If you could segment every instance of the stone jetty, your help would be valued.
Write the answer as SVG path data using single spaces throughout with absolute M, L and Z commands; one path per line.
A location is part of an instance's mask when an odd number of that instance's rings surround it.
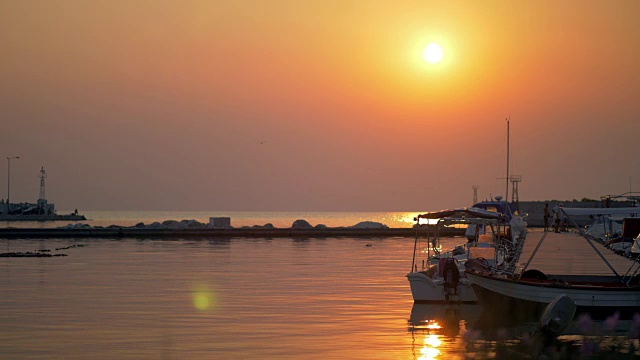
M 185 220 L 179 221 L 169 220 L 162 223 L 154 223 L 147 225 L 141 223 L 131 227 L 124 227 L 113 225 L 106 227 L 92 227 L 86 224 L 76 224 L 58 228 L 0 228 L 0 238 L 20 239 L 35 238 L 199 238 L 315 238 L 338 237 L 358 237 L 362 238 L 377 237 L 403 237 L 412 238 L 416 236 L 416 228 L 390 228 L 383 224 L 372 222 L 364 222 L 348 227 L 330 227 L 320 224 L 313 226 L 304 220 L 297 220 L 288 228 L 277 228 L 269 224 L 238 228 L 228 227 L 219 228 L 192 220 Z M 465 228 L 445 228 L 440 231 L 441 236 L 464 236 Z M 425 236 L 426 231 L 422 225 L 420 232 L 420 236 Z M 432 235 L 434 230 L 430 230 Z

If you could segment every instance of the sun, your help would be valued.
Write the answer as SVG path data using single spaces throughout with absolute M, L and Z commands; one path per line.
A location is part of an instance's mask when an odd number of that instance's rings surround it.
M 423 52 L 423 57 L 426 61 L 430 63 L 435 64 L 441 61 L 443 56 L 443 52 L 441 46 L 437 43 L 433 42 L 428 44 L 425 48 Z

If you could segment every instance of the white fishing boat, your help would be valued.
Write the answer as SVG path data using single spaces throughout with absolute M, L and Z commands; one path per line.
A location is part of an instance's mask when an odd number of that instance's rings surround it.
M 632 263 L 626 274 L 620 275 L 602 255 L 580 228 L 578 228 L 584 238 L 598 254 L 612 272 L 611 276 L 601 275 L 545 274 L 537 270 L 526 270 L 539 249 L 546 235 L 544 234 L 528 261 L 520 273 L 486 271 L 479 269 L 467 269 L 465 274 L 470 281 L 475 292 L 483 306 L 493 306 L 497 304 L 505 311 L 527 312 L 539 316 L 546 307 L 555 299 L 563 294 L 568 296 L 575 301 L 578 313 L 586 312 L 595 317 L 603 317 L 618 312 L 623 316 L 628 317 L 640 311 L 640 275 L 637 276 L 639 263 Z M 565 211 L 564 215 L 571 219 Z
M 495 201 L 476 203 L 477 207 L 452 209 L 422 214 L 416 217 L 416 234 L 411 271 L 407 275 L 415 303 L 437 303 L 454 301 L 460 303 L 476 303 L 478 299 L 464 273 L 466 267 L 476 267 L 480 269 L 495 271 L 512 271 L 517 262 L 526 233 L 526 221 L 517 211 L 517 207 L 510 204 L 500 196 L 496 196 Z M 446 252 L 441 252 L 439 245 L 439 230 L 444 226 L 466 226 L 468 243 Z M 435 236 L 431 240 L 427 232 L 426 247 L 421 247 L 419 232 L 421 219 L 433 220 L 438 219 Z M 521 176 L 509 178 L 509 120 L 507 120 L 507 169 L 505 198 L 508 198 L 509 181 L 516 178 L 521 182 Z M 514 196 L 517 191 L 514 184 Z
M 506 218 L 503 214 L 475 208 L 461 208 L 428 213 L 419 215 L 415 218 L 416 224 L 416 233 L 411 270 L 406 276 L 410 284 L 413 298 L 415 303 L 432 303 L 455 302 L 472 304 L 478 301 L 469 281 L 466 277 L 464 271 L 468 261 L 472 259 L 485 268 L 497 269 L 506 267 L 505 259 L 512 259 L 518 243 L 505 235 L 511 233 Z M 490 231 L 480 234 L 471 241 L 448 251 L 441 251 L 440 238 L 440 230 L 448 226 L 462 226 L 471 224 L 482 226 Z M 419 232 L 421 219 L 438 219 L 434 236 L 430 237 L 428 224 L 426 238 L 421 238 Z
M 539 313 L 557 297 L 564 294 L 568 296 L 574 300 L 579 312 L 587 312 L 596 317 L 600 317 L 613 314 L 617 311 L 629 317 L 640 310 L 640 287 L 636 278 L 625 279 L 614 276 L 548 275 L 540 273 L 523 274 L 523 277 L 513 278 L 506 276 L 467 270 L 466 275 L 470 280 L 476 293 L 483 304 L 498 304 L 505 309 L 522 309 L 529 312 Z

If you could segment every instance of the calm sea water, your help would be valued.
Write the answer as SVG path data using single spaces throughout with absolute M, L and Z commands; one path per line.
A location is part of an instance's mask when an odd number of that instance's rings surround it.
M 388 359 L 513 358 L 527 357 L 529 323 L 514 327 L 494 324 L 495 314 L 484 314 L 479 306 L 446 307 L 413 304 L 406 275 L 411 266 L 413 240 L 405 238 L 364 239 L 337 238 L 315 239 L 278 239 L 173 240 L 99 239 L 0 240 L 2 252 L 32 251 L 46 249 L 69 256 L 45 258 L 0 258 L 0 359 Z M 636 353 L 637 340 L 628 340 L 628 326 L 620 330 L 598 330 L 591 336 L 564 336 L 559 343 L 580 355 L 599 354 L 610 346 L 616 347 L 616 354 Z M 452 237 L 443 242 L 445 249 L 464 240 Z
M 413 304 L 405 276 L 409 269 L 412 244 L 411 239 L 315 239 L 303 240 L 283 239 L 175 240 L 164 241 L 124 239 L 117 240 L 1 240 L 0 245 L 7 251 L 32 251 L 38 249 L 50 249 L 54 253 L 67 253 L 67 257 L 39 258 L 1 258 L 0 263 L 0 353 L 8 359 L 125 359 L 150 359 L 355 358 L 370 359 L 413 358 L 420 355 L 425 335 L 406 331 Z M 443 340 L 438 347 L 443 353 L 455 348 L 459 340 L 454 336 Z M 79 244 L 87 246 L 60 250 L 55 249 Z

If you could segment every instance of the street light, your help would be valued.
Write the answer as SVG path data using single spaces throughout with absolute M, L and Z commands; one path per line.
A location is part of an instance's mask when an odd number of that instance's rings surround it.
M 8 179 L 7 186 L 8 184 L 7 195 L 7 214 L 9 213 L 10 209 L 10 164 L 12 159 L 17 159 L 21 158 L 18 156 L 14 156 L 16 157 L 7 157 L 8 163 Z

